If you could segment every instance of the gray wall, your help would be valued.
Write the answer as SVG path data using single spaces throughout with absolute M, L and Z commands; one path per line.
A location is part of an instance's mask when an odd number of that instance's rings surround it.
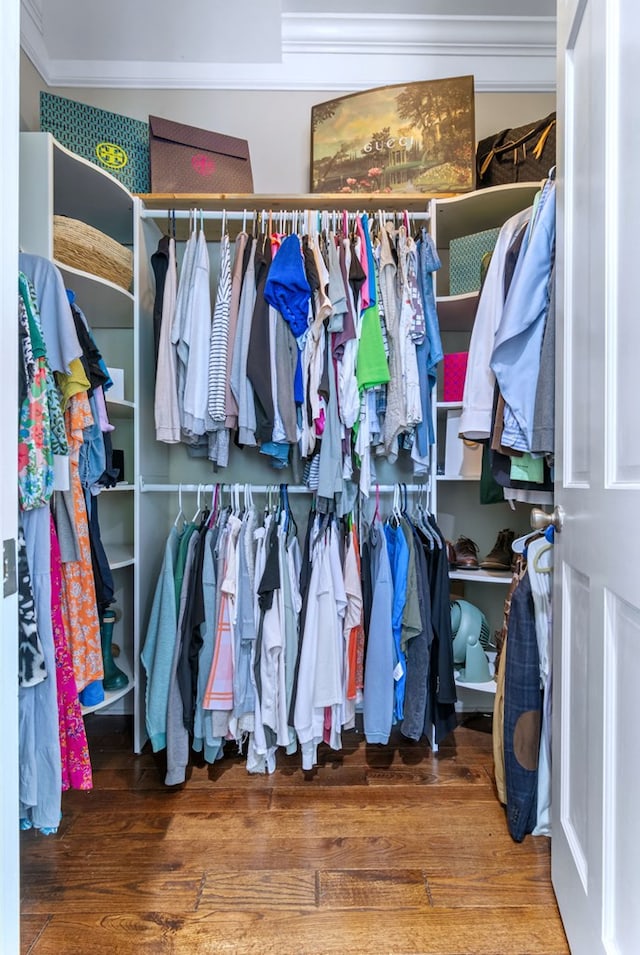
M 49 92 L 146 121 L 149 113 L 247 139 L 250 143 L 255 193 L 296 194 L 309 192 L 311 106 L 340 96 L 340 92 L 304 91 L 135 90 L 112 89 L 51 88 Z M 476 98 L 476 135 L 479 139 L 503 128 L 523 124 L 546 115 L 555 108 L 555 95 L 547 93 L 477 93 Z M 23 53 L 21 63 L 21 123 L 24 130 L 37 130 L 39 126 L 39 91 L 48 87 Z

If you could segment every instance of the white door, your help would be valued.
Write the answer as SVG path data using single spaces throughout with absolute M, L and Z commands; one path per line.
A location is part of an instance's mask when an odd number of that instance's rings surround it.
M 17 353 L 18 187 L 19 98 L 19 0 L 9 0 L 2 5 L 2 26 L 0 32 L 0 128 L 2 151 L 0 166 L 0 207 L 2 211 L 2 224 L 0 228 L 0 336 L 4 357 L 1 376 L 3 401 L 0 419 L 0 556 L 6 541 L 6 555 L 10 562 L 15 546 L 17 515 L 17 452 L 17 362 L 9 359 Z M 0 931 L 2 952 L 12 955 L 19 952 L 18 733 L 17 636 L 17 599 L 13 581 L 9 579 L 0 591 L 0 723 L 2 727 L 0 805 L 0 858 L 3 862 L 0 888 Z
M 640 353 L 640 161 L 640 6 L 636 0 L 559 0 L 558 27 L 560 141 L 559 156 L 557 466 L 556 500 L 567 512 L 562 533 L 557 536 L 554 606 L 554 710 L 552 878 L 573 954 L 640 952 L 640 735 L 636 718 L 640 684 Z

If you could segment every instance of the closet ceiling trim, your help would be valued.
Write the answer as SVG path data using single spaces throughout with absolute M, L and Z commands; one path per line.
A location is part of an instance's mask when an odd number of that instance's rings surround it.
M 154 56 L 152 37 L 146 38 L 145 57 L 135 61 L 118 58 L 118 29 L 115 23 L 110 49 L 105 46 L 103 59 L 58 58 L 51 53 L 39 0 L 22 0 L 21 45 L 48 86 L 101 88 L 355 91 L 393 83 L 473 73 L 477 92 L 546 92 L 555 90 L 555 18 L 550 16 L 503 16 L 349 13 L 283 13 L 281 20 L 281 54 L 277 62 L 243 62 L 242 36 L 237 48 L 225 63 L 189 60 L 177 46 L 175 60 Z M 76 49 L 84 49 L 80 35 Z M 124 19 L 120 30 L 129 29 Z

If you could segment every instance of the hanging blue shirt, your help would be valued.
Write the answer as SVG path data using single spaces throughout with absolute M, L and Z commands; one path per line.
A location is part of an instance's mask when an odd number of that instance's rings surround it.
M 401 647 L 401 635 L 403 615 L 406 599 L 408 566 L 409 566 L 409 548 L 402 528 L 386 523 L 384 528 L 393 584 L 392 625 L 394 649 L 394 677 L 395 681 L 394 698 L 394 722 L 401 721 L 403 717 L 406 676 L 406 657 Z

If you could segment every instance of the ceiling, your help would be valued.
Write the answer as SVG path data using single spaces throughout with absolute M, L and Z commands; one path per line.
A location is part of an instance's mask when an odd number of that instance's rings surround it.
M 390 83 L 473 73 L 477 90 L 552 90 L 555 86 L 555 0 L 396 0 L 391 14 L 389 0 L 328 0 L 322 5 L 312 0 L 263 0 L 233 4 L 226 0 L 132 0 L 84 0 L 21 0 L 21 38 L 23 48 L 49 87 L 95 87 L 225 89 L 357 89 Z

